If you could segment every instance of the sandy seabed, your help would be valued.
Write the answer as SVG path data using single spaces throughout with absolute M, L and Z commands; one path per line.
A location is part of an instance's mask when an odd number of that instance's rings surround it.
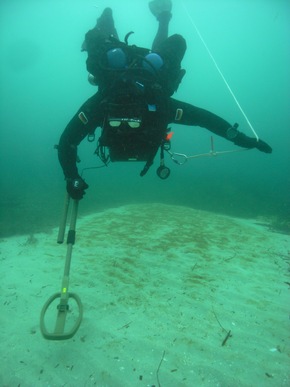
M 63 341 L 51 341 L 43 338 L 39 326 L 40 312 L 47 298 L 60 290 L 67 247 L 56 243 L 57 229 L 50 234 L 37 234 L 1 239 L 1 360 L 0 387 L 63 386 L 135 387 L 228 386 L 290 386 L 290 322 L 289 318 L 290 254 L 290 236 L 271 232 L 268 228 L 254 221 L 228 217 L 184 207 L 156 204 L 144 204 L 119 207 L 78 219 L 76 244 L 74 245 L 70 275 L 70 290 L 81 298 L 84 308 L 84 317 L 79 329 L 73 338 Z M 77 312 L 77 305 L 71 300 L 69 318 L 73 320 Z M 52 307 L 47 311 L 49 320 L 57 318 L 56 308 Z

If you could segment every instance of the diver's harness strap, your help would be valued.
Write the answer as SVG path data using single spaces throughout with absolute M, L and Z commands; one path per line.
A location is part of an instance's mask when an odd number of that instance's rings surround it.
M 145 165 L 140 174 L 141 178 L 145 175 L 153 164 L 155 156 L 159 148 L 164 146 L 163 145 L 167 130 L 168 129 L 158 125 L 158 119 L 156 123 L 157 112 L 144 111 L 136 106 L 131 107 L 131 111 L 135 112 L 134 117 L 124 117 L 127 110 L 124 105 L 108 104 L 109 107 L 106 113 L 102 127 L 102 131 L 100 135 L 95 153 L 107 167 L 110 162 L 131 161 L 146 161 Z M 147 114 L 146 123 L 142 122 L 145 114 Z M 152 117 L 152 121 L 148 121 L 148 117 Z

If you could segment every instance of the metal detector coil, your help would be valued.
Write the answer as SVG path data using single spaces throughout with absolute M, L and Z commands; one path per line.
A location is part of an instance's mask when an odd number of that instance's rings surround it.
M 74 293 L 67 293 L 67 297 L 65 300 L 61 298 L 61 292 L 56 293 L 49 298 L 44 305 L 41 312 L 40 322 L 41 332 L 45 339 L 52 340 L 64 340 L 72 338 L 77 331 L 81 323 L 83 314 L 83 307 L 80 299 L 78 295 Z M 45 315 L 47 311 L 52 304 L 57 298 L 60 298 L 60 302 L 57 307 L 58 312 L 55 327 L 54 332 L 48 332 L 45 322 Z M 68 303 L 69 299 L 74 299 L 78 307 L 79 313 L 74 325 L 67 332 L 65 329 L 66 316 L 69 311 L 69 307 Z

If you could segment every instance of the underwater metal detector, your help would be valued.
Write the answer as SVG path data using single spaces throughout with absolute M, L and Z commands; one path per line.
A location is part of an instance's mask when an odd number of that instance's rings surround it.
M 73 200 L 73 204 L 70 222 L 70 227 L 67 238 L 67 251 L 64 272 L 62 282 L 61 292 L 55 293 L 47 300 L 42 309 L 40 317 L 40 329 L 45 339 L 52 340 L 64 340 L 72 338 L 77 331 L 81 323 L 83 314 L 83 306 L 80 299 L 77 294 L 68 292 L 69 282 L 69 276 L 72 253 L 72 249 L 75 242 L 75 232 L 78 207 L 78 200 Z M 49 308 L 58 297 L 60 299 L 57 308 L 57 316 L 55 324 L 54 331 L 50 332 L 47 328 L 45 320 Z M 69 305 L 68 303 L 70 299 L 74 300 L 77 306 L 77 310 L 78 314 L 75 319 L 75 323 L 68 324 L 66 319 L 69 312 Z M 67 195 L 65 203 L 63 216 L 59 232 L 58 243 L 62 243 L 60 235 L 64 235 L 64 232 L 70 199 L 68 195 Z

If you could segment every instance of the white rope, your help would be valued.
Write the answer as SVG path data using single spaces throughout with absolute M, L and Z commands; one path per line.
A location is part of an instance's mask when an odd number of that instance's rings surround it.
M 196 25 L 187 8 L 183 0 L 182 2 L 183 6 L 187 15 L 202 42 L 206 49 L 218 72 L 226 85 L 229 91 L 237 105 L 245 119 L 253 133 L 258 142 L 259 138 L 251 123 L 246 115 L 237 99 L 228 83 L 225 78 L 217 63 L 209 49 L 201 34 Z

